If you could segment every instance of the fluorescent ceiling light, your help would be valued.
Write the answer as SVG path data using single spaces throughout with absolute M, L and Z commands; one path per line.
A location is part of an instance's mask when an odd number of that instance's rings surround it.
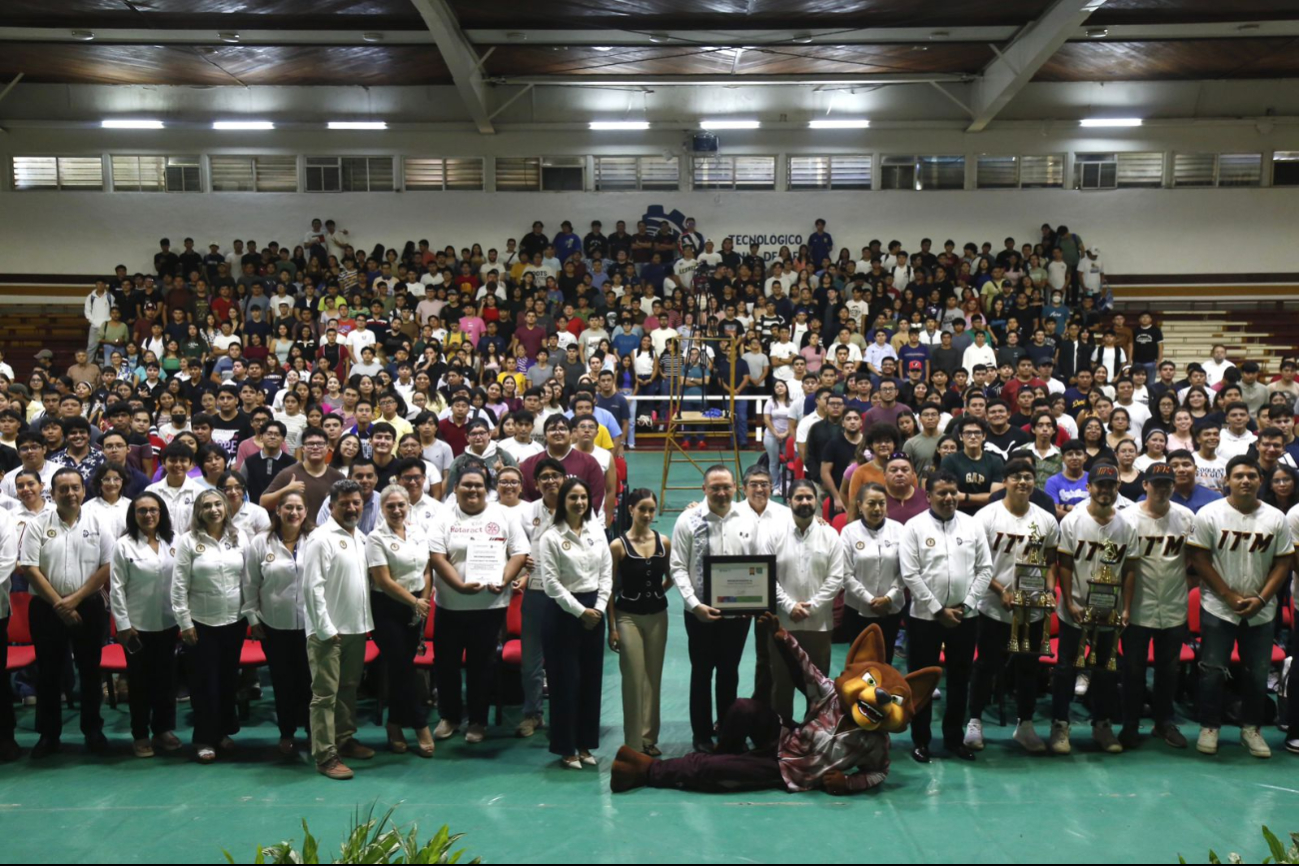
M 822 119 L 809 121 L 809 127 L 815 129 L 855 129 L 868 128 L 871 122 L 866 119 Z
M 386 121 L 332 121 L 328 123 L 328 128 L 332 130 L 386 130 L 388 127 Z
M 748 129 L 756 129 L 760 127 L 760 122 L 755 120 L 713 120 L 700 122 L 701 127 L 705 130 Z
M 213 129 L 218 130 L 271 130 L 275 128 L 275 124 L 267 121 L 218 121 L 213 123 Z
M 1144 121 L 1140 118 L 1089 118 L 1080 121 L 1080 125 L 1084 127 L 1140 127 Z
M 589 123 L 589 129 L 594 130 L 646 130 L 650 128 L 650 123 L 645 121 L 612 121 L 608 122 L 594 121 Z
M 165 126 L 161 121 L 144 119 L 138 120 L 121 119 L 119 120 L 102 120 L 101 127 L 107 129 L 161 129 Z

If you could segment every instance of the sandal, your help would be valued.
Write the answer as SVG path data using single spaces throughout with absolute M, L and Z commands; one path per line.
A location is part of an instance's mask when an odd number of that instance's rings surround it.
M 413 749 L 414 754 L 423 758 L 431 758 L 435 750 L 435 743 L 429 729 L 426 727 L 417 732 L 417 744 Z
M 197 759 L 200 764 L 211 764 L 217 759 L 216 751 L 210 746 L 202 745 L 197 747 Z
M 396 754 L 405 754 L 409 748 L 401 728 L 391 724 L 387 726 L 388 747 L 390 751 Z
M 580 757 L 574 756 L 569 757 L 562 757 L 560 760 L 561 766 L 566 769 L 580 770 L 582 767 L 582 762 Z

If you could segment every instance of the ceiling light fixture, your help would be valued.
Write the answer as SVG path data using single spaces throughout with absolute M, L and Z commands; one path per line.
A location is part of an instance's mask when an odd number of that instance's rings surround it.
M 82 30 L 71 30 L 71 35 L 75 40 L 88 42 L 95 40 L 95 35 L 92 31 Z
M 813 42 L 813 37 L 810 33 L 805 32 L 796 34 L 791 38 L 791 42 L 798 44 L 807 44 Z
M 868 128 L 870 125 L 870 121 L 866 119 L 823 119 L 809 121 L 808 126 L 814 129 L 857 129 Z
M 707 130 L 755 129 L 760 128 L 760 122 L 755 120 L 709 120 L 707 121 L 702 121 L 700 125 L 702 129 Z
M 235 130 L 272 130 L 276 127 L 274 123 L 266 121 L 217 121 L 212 124 L 214 130 L 232 131 Z
M 385 35 L 381 32 L 363 32 L 362 37 L 363 41 L 369 43 L 376 43 L 381 42 L 385 39 Z
M 125 119 L 116 119 L 114 120 L 103 120 L 101 123 L 101 128 L 108 129 L 161 129 L 165 127 L 162 121 L 146 119 L 135 120 Z
M 649 35 L 649 39 L 652 43 L 659 44 L 666 43 L 671 40 L 671 36 L 669 34 L 661 32 L 656 32 Z
M 646 130 L 650 128 L 650 123 L 646 121 L 594 121 L 589 123 L 589 130 L 607 131 L 630 130 Z
M 328 123 L 328 128 L 332 130 L 385 130 L 389 127 L 385 121 L 332 121 Z
M 239 43 L 241 39 L 241 37 L 239 33 L 231 31 L 221 31 L 217 33 L 218 37 L 222 42 L 234 44 Z
M 1108 34 L 1108 29 L 1104 28 L 1091 28 L 1086 31 L 1087 38 L 1098 39 L 1105 38 Z
M 1143 122 L 1142 118 L 1091 118 L 1080 120 L 1081 127 L 1138 127 L 1142 126 Z
M 594 50 L 602 52 L 606 52 L 612 50 L 612 46 L 593 46 Z

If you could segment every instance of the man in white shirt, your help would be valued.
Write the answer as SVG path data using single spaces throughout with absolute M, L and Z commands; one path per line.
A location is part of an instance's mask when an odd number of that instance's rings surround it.
M 945 655 L 946 704 L 942 725 L 944 744 L 949 753 L 964 760 L 974 760 L 974 752 L 963 744 L 963 735 L 970 676 L 977 639 L 976 606 L 991 580 L 991 560 L 987 538 L 976 518 L 958 511 L 959 486 L 957 477 L 940 469 L 929 477 L 926 488 L 930 509 L 912 518 L 904 527 L 900 552 L 901 575 L 912 596 L 912 607 L 907 627 L 909 636 L 908 667 L 938 666 L 940 657 Z M 923 764 L 931 761 L 931 712 L 926 706 L 912 718 L 913 759 Z
M 1206 375 L 1206 387 L 1212 390 L 1222 379 L 1227 368 L 1234 367 L 1234 363 L 1227 359 L 1227 350 L 1223 344 L 1213 344 L 1211 351 L 1211 360 L 1203 361 L 1201 365 Z
M 774 532 L 760 534 L 760 545 L 777 559 L 777 605 L 780 625 L 792 634 L 818 670 L 827 675 L 830 669 L 834 600 L 844 585 L 846 570 L 844 553 L 837 531 L 818 518 L 820 494 L 817 487 L 806 478 L 793 481 L 788 494 L 793 519 L 784 521 Z M 771 707 L 784 719 L 800 719 L 793 713 L 795 685 L 787 664 L 771 664 L 773 687 L 767 694 L 755 693 L 759 700 L 769 698 Z M 769 659 L 779 657 L 773 638 L 767 633 Z M 808 696 L 809 709 L 815 701 L 815 696 Z
M 759 540 L 782 533 L 792 523 L 793 517 L 789 506 L 770 500 L 773 489 L 771 473 L 764 465 L 754 464 L 745 471 L 742 480 L 744 499 L 734 505 L 734 510 L 753 519 L 756 535 Z M 754 695 L 770 695 L 773 687 L 770 647 L 770 634 L 755 618 L 754 625 L 755 650 Z
M 1221 436 L 1221 428 L 1216 422 L 1207 421 L 1193 432 L 1197 446 L 1195 456 L 1197 484 L 1217 492 L 1225 492 L 1226 460 L 1218 452 Z
M 704 243 L 704 252 L 698 255 L 699 264 L 706 267 L 710 274 L 722 261 L 722 254 L 714 251 L 714 244 L 711 240 Z
M 1130 432 L 1137 443 L 1143 442 L 1143 431 L 1145 424 L 1149 422 L 1151 414 L 1146 404 L 1139 402 L 1135 397 L 1135 387 L 1132 378 L 1124 376 L 1115 382 L 1116 397 L 1114 406 L 1122 408 L 1129 413 L 1130 425 Z M 1134 367 L 1134 370 L 1141 369 L 1144 373 L 1144 368 Z
M 1184 506 L 1171 502 L 1176 473 L 1165 463 L 1151 464 L 1143 482 L 1146 498 L 1123 514 L 1136 528 L 1142 556 L 1138 561 L 1127 629 L 1121 635 L 1123 650 L 1123 726 L 1118 739 L 1125 748 L 1134 748 L 1140 743 L 1140 721 L 1146 697 L 1147 661 L 1153 641 L 1154 690 L 1151 702 L 1155 736 L 1174 748 L 1186 748 L 1187 742 L 1174 721 L 1174 698 L 1187 624 L 1188 590 L 1185 542 L 1193 530 L 1194 514 Z
M 683 246 L 684 255 L 673 264 L 673 272 L 681 286 L 689 286 L 693 281 L 695 273 L 699 266 L 699 262 L 696 256 L 696 249 L 692 246 Z
M 681 514 L 674 527 L 670 558 L 670 574 L 683 598 L 689 655 L 691 664 L 690 711 L 693 744 L 697 751 L 712 753 L 715 748 L 713 741 L 715 721 L 724 717 L 737 698 L 740 663 L 749 631 L 749 619 L 737 617 L 723 618 L 722 611 L 712 606 L 703 597 L 705 563 L 710 555 L 748 555 L 754 553 L 757 535 L 754 520 L 734 509 L 735 479 L 730 469 L 718 463 L 706 471 L 702 487 L 707 501 Z M 714 716 L 712 695 L 714 674 L 716 679 L 717 712 Z
M 798 346 L 790 340 L 790 330 L 788 325 L 782 325 L 777 328 L 778 339 L 773 341 L 769 347 L 768 354 L 772 367 L 772 374 L 774 378 L 788 383 L 793 379 L 793 359 L 800 356 Z
M 112 297 L 107 290 L 107 283 L 103 280 L 97 280 L 94 290 L 86 297 L 83 307 L 83 315 L 88 323 L 88 332 L 87 353 L 93 359 L 100 343 L 101 329 L 111 318 L 110 311 L 114 305 Z
M 1201 646 L 1199 700 L 1200 732 L 1196 749 L 1205 754 L 1216 754 L 1223 712 L 1224 684 L 1233 648 L 1237 648 L 1244 675 L 1238 676 L 1241 695 L 1241 743 L 1254 757 L 1267 758 L 1272 754 L 1261 733 L 1273 644 L 1273 620 L 1278 614 L 1276 596 L 1292 570 L 1294 546 L 1285 514 L 1257 499 L 1262 477 L 1256 462 L 1246 457 L 1236 457 L 1227 463 L 1227 497 L 1204 506 L 1195 516 L 1193 533 L 1188 539 L 1190 563 L 1202 580 Z
M 351 779 L 354 773 L 342 763 L 341 758 L 369 759 L 375 751 L 356 742 L 356 693 L 363 673 L 367 634 L 373 628 L 365 553 L 365 537 L 358 529 L 364 503 L 360 485 L 349 478 L 335 482 L 330 491 L 330 519 L 309 535 L 302 552 L 308 658 L 312 677 L 312 697 L 310 709 L 312 751 L 319 773 L 333 779 Z
M 991 697 L 993 682 L 1004 666 L 1011 634 L 1018 563 L 1028 556 L 1030 539 L 1036 535 L 1044 568 L 1041 595 L 1050 598 L 1054 588 L 1052 574 L 1059 541 L 1059 526 L 1054 516 L 1030 500 L 1037 481 L 1033 461 L 1019 456 L 1005 464 L 1006 497 L 982 507 L 975 515 L 988 543 L 992 572 L 988 587 L 978 602 L 978 650 L 970 685 L 970 718 L 963 743 L 975 752 L 984 749 L 982 714 Z M 1018 721 L 1012 738 L 1031 754 L 1045 753 L 1047 747 L 1033 727 L 1040 662 L 1037 654 L 1048 619 L 1042 608 L 1029 607 L 1027 628 L 1022 626 L 1017 637 L 1028 643 L 1031 653 L 1014 653 L 1011 663 Z M 1036 598 L 1027 582 L 1017 588 L 1026 594 L 1029 604 Z
M 1135 567 L 1141 553 L 1135 528 L 1115 507 L 1118 497 L 1119 470 L 1113 463 L 1099 462 L 1089 471 L 1087 488 L 1090 498 L 1070 511 L 1062 521 L 1057 571 L 1060 590 L 1058 658 L 1052 675 L 1053 719 L 1049 747 L 1054 754 L 1070 754 L 1070 705 L 1075 693 L 1076 661 L 1083 635 L 1080 625 L 1088 607 L 1096 611 L 1113 610 L 1123 613 L 1119 624 L 1127 625 L 1125 606 L 1131 597 Z M 1093 738 L 1104 752 L 1118 753 L 1124 750 L 1112 731 L 1112 720 L 1120 714 L 1117 674 L 1105 669 L 1117 648 L 1118 627 L 1092 628 L 1091 658 L 1095 660 L 1090 682 Z M 1106 569 L 1121 582 L 1114 590 L 1095 590 L 1090 582 Z M 1113 545 L 1114 562 L 1103 560 L 1108 545 Z
M 40 738 L 31 755 L 36 760 L 58 752 L 63 725 L 61 693 L 64 671 L 70 652 L 80 675 L 81 727 L 89 751 L 102 755 L 108 748 L 101 717 L 100 656 L 107 633 L 107 610 L 101 590 L 107 584 L 113 541 L 108 532 L 102 531 L 96 515 L 82 509 L 86 489 L 81 476 L 75 469 L 61 468 L 52 476 L 55 508 L 41 513 L 29 523 L 23 534 L 18 563 L 30 584 L 32 599 L 29 611 L 30 630 L 38 664 L 36 690 L 37 701 L 36 728 Z
M 774 288 L 778 284 L 783 288 L 794 283 L 785 277 L 782 262 L 776 261 L 772 266 L 771 274 L 764 282 L 764 295 L 771 298 Z
M 1244 402 L 1234 401 L 1226 406 L 1225 411 L 1226 427 L 1221 430 L 1217 453 L 1219 459 L 1226 460 L 1249 453 L 1259 436 L 1248 429 L 1250 418 L 1249 407 Z
M 195 458 L 193 450 L 183 442 L 173 441 L 164 448 L 160 456 L 165 472 L 164 478 L 147 486 L 145 490 L 158 494 L 168 509 L 173 529 L 178 534 L 189 531 L 195 498 L 206 488 L 201 481 L 188 475 Z
M 11 497 L 17 497 L 16 480 L 18 473 L 25 470 L 39 473 L 44 486 L 43 490 L 44 498 L 48 501 L 52 500 L 52 480 L 60 465 L 46 459 L 46 446 L 41 434 L 28 429 L 16 437 L 16 447 L 22 465 L 6 473 L 0 483 L 0 492 Z
M 1078 262 L 1077 269 L 1084 290 L 1086 294 L 1099 297 L 1103 290 L 1105 282 L 1105 273 L 1103 263 L 1100 258 L 1101 248 L 1093 246 L 1086 251 L 1086 255 Z

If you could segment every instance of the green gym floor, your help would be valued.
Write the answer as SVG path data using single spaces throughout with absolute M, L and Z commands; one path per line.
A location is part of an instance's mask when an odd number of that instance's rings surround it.
M 764 792 L 731 796 L 644 789 L 614 797 L 608 791 L 609 763 L 621 740 L 620 679 L 616 658 L 609 653 L 605 667 L 602 744 L 599 769 L 560 771 L 547 750 L 544 732 L 526 741 L 513 738 L 517 706 L 483 744 L 469 747 L 458 737 L 440 744 L 432 761 L 382 752 L 371 762 L 354 762 L 355 780 L 332 783 L 317 774 L 306 752 L 289 764 L 271 756 L 277 736 L 268 692 L 239 738 L 239 756 L 200 768 L 186 752 L 144 761 L 130 756 L 128 710 L 103 707 L 115 753 L 103 760 L 84 756 L 74 714 L 66 713 L 65 752 L 43 762 L 0 765 L 0 855 L 3 862 L 219 862 L 224 848 L 239 862 L 252 862 L 256 845 L 301 838 L 304 817 L 327 855 L 336 848 L 357 807 L 398 805 L 397 820 L 418 823 L 425 838 L 444 823 L 465 836 L 461 846 L 488 862 L 767 862 L 803 864 L 845 862 L 1176 862 L 1177 854 L 1204 863 L 1209 848 L 1241 852 L 1248 863 L 1263 857 L 1262 823 L 1283 834 L 1299 828 L 1299 762 L 1280 748 L 1282 737 L 1274 728 L 1264 732 L 1277 753 L 1267 762 L 1244 754 L 1235 729 L 1223 729 L 1221 753 L 1213 759 L 1147 741 L 1138 751 L 1104 757 L 1092 746 L 1082 707 L 1075 705 L 1074 755 L 1064 758 L 1029 758 L 1010 741 L 1011 727 L 998 727 L 993 709 L 984 722 L 988 745 L 975 764 L 939 759 L 924 767 L 909 760 L 909 735 L 894 739 L 892 772 L 882 788 L 852 797 Z M 663 750 L 668 757 L 682 754 L 690 742 L 687 709 L 688 661 L 676 596 L 663 687 Z M 631 457 L 632 482 L 658 490 L 663 457 L 657 451 Z M 19 741 L 26 749 L 35 742 L 32 708 L 19 708 Z M 359 740 L 381 747 L 383 728 L 364 726 Z M 683 465 L 673 469 L 673 483 L 693 483 L 695 470 Z M 179 735 L 188 743 L 189 704 L 181 704 Z M 753 680 L 751 649 L 740 682 Z M 835 645 L 835 672 L 847 649 Z M 1196 727 L 1186 721 L 1181 730 L 1193 739 Z M 362 714 L 373 722 L 372 705 L 365 703 Z

